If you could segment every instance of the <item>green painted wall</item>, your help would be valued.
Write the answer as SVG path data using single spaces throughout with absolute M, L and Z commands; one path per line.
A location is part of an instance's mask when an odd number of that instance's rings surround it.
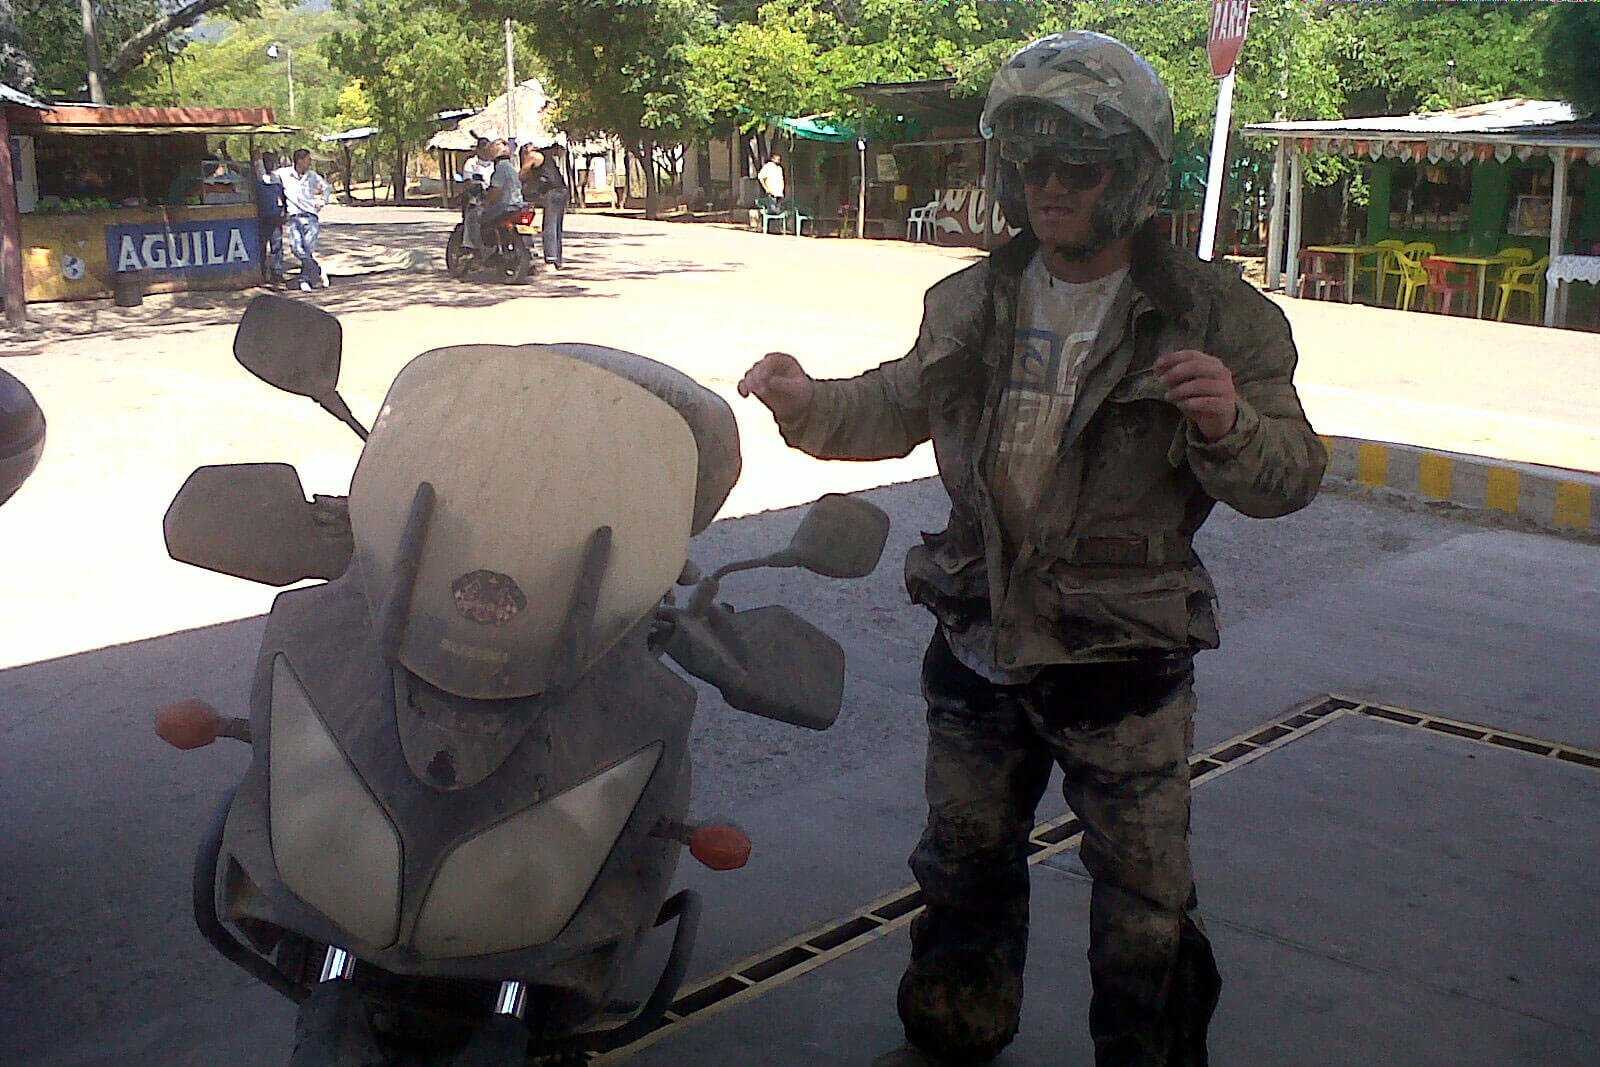
M 1498 251 L 1504 236 L 1511 179 L 1511 171 L 1507 165 L 1492 160 L 1471 166 L 1472 191 L 1470 204 L 1467 238 L 1470 244 L 1485 251 Z
M 1389 238 L 1388 221 L 1391 199 L 1393 162 L 1386 159 L 1374 162 L 1369 179 L 1369 198 L 1366 237 L 1368 243 Z

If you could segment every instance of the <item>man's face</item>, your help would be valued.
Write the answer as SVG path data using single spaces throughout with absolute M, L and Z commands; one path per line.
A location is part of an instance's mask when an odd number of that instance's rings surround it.
M 1096 251 L 1100 243 L 1094 228 L 1095 210 L 1106 192 L 1113 170 L 1108 162 L 1074 164 L 1050 157 L 1043 157 L 1021 166 L 1029 218 L 1034 232 L 1043 245 L 1071 259 L 1083 258 Z
M 293 165 L 297 174 L 303 175 L 311 169 L 311 160 L 309 156 L 296 158 Z
M 493 159 L 493 146 L 492 142 L 482 142 L 477 145 L 476 152 L 477 158 L 482 161 L 489 161 Z

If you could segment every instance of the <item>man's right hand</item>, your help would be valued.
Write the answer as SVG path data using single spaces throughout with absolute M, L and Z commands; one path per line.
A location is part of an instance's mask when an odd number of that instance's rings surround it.
M 812 404 L 815 391 L 815 382 L 803 369 L 797 360 L 787 353 L 773 352 L 768 354 L 748 370 L 737 386 L 740 396 L 753 395 L 765 405 L 781 425 L 804 416 Z

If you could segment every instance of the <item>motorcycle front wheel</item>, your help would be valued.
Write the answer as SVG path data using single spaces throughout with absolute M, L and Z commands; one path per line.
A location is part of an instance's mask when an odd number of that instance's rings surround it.
M 445 262 L 447 273 L 458 279 L 465 278 L 471 266 L 472 252 L 464 247 L 464 224 L 458 223 L 452 231 L 448 239 L 445 254 Z

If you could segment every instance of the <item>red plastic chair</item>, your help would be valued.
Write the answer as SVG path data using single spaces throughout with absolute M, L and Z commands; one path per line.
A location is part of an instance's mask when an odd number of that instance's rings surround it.
M 1332 291 L 1338 299 L 1344 299 L 1345 275 L 1338 262 L 1338 257 L 1329 253 L 1302 251 L 1300 255 L 1300 272 L 1298 278 L 1297 295 L 1304 299 L 1306 286 L 1309 281 L 1313 286 L 1313 294 L 1316 299 L 1331 299 L 1327 294 Z
M 1464 307 L 1470 305 L 1474 291 L 1469 272 L 1458 264 L 1431 257 L 1423 260 L 1423 267 L 1428 272 L 1427 300 L 1436 309 L 1447 315 L 1452 314 L 1454 298 L 1459 293 L 1462 297 Z

